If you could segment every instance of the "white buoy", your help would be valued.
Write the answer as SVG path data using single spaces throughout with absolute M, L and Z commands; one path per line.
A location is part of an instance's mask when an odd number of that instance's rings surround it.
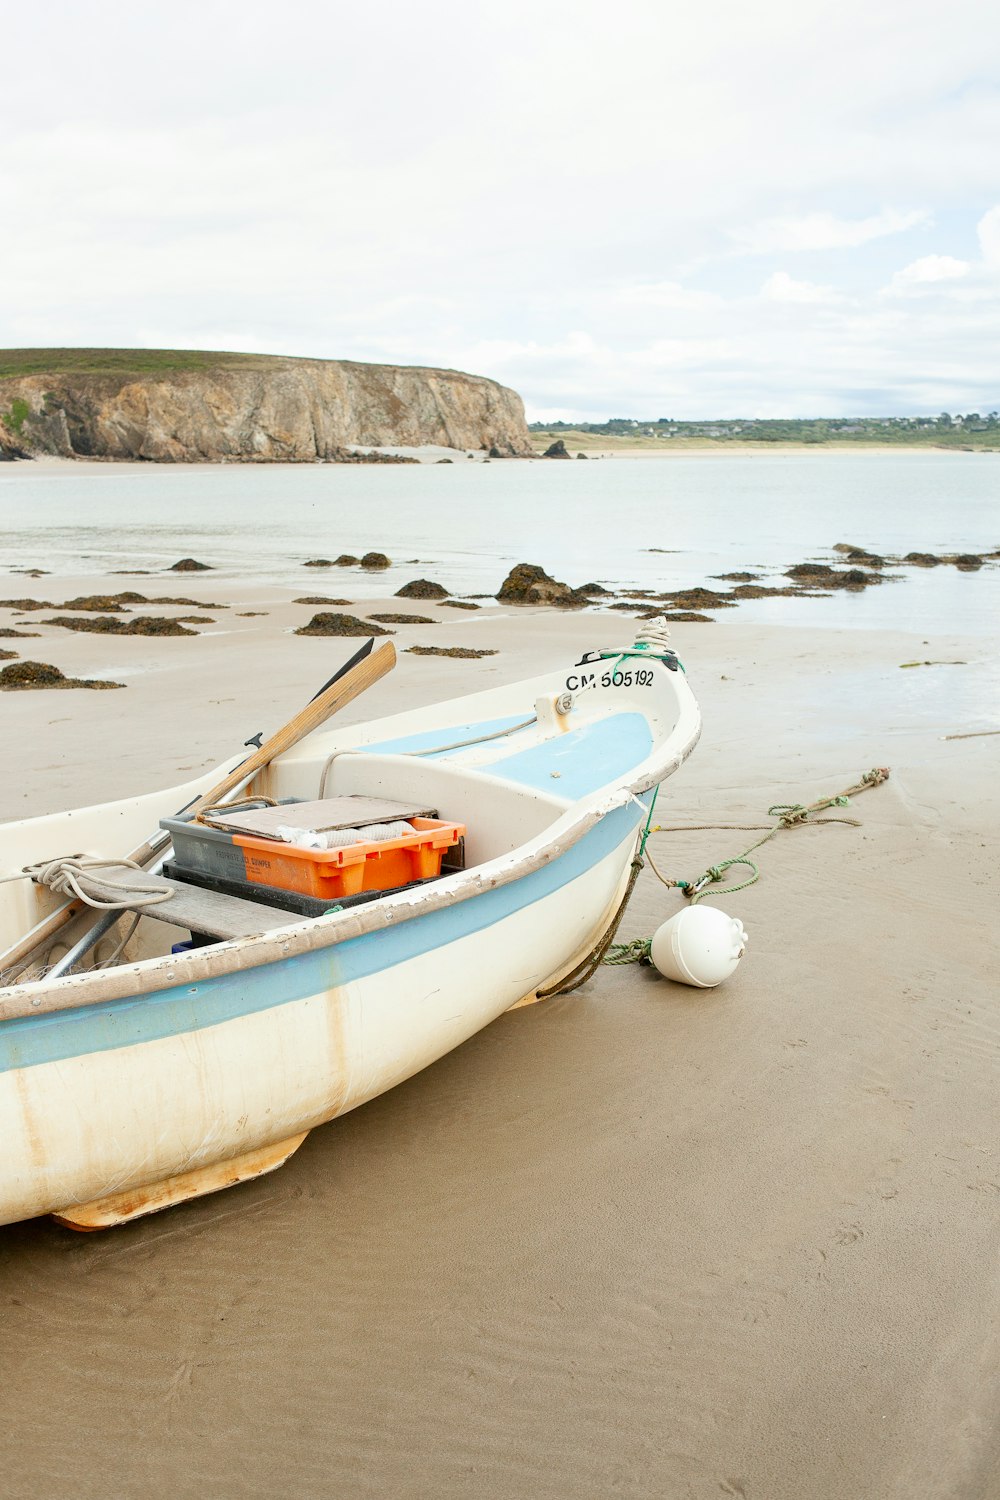
M 651 941 L 650 956 L 655 967 L 664 977 L 700 988 L 714 987 L 729 977 L 734 971 L 748 944 L 748 938 L 741 922 L 716 909 L 699 905 L 685 907 L 658 928 Z

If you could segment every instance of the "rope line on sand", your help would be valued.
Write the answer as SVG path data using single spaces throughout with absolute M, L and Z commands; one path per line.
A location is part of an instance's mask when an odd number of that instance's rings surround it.
M 890 774 L 888 767 L 879 767 L 864 773 L 858 782 L 841 792 L 806 805 L 795 803 L 771 805 L 767 815 L 778 820 L 772 824 L 742 825 L 690 825 L 650 826 L 655 797 L 641 838 L 639 857 L 645 854 L 656 877 L 668 888 L 680 890 L 693 906 L 715 884 L 722 888 L 711 893 L 717 895 L 734 893 L 752 886 L 760 877 L 759 867 L 749 856 L 784 829 L 833 823 L 861 827 L 859 819 L 848 817 L 813 817 L 815 813 L 834 807 L 848 807 L 851 797 L 885 782 Z M 764 835 L 739 854 L 709 866 L 695 880 L 675 879 L 665 876 L 646 847 L 650 835 L 657 832 L 706 831 L 715 829 L 765 830 Z M 640 938 L 621 944 L 612 944 L 609 939 L 602 948 L 602 961 L 610 965 L 649 961 L 651 938 Z M 748 878 L 736 884 L 720 885 L 728 870 L 744 865 L 751 872 Z M 619 911 L 615 924 L 616 929 L 623 913 L 623 908 Z M 634 878 L 629 887 L 628 896 L 634 886 Z

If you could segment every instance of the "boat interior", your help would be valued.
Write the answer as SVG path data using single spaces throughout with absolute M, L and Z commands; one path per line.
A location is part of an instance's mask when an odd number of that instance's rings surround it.
M 549 676 L 346 729 L 332 724 L 317 730 L 257 773 L 231 801 L 288 805 L 290 822 L 294 805 L 376 798 L 407 803 L 461 828 L 461 835 L 444 853 L 435 880 L 447 879 L 463 868 L 478 867 L 542 836 L 580 801 L 630 777 L 671 730 L 679 715 L 676 697 L 666 689 L 642 695 L 596 692 L 567 709 Z M 192 783 L 138 797 L 0 827 L 0 901 L 0 949 L 8 953 L 68 899 L 34 880 L 8 878 L 23 867 L 76 854 L 117 862 L 155 831 L 162 844 L 159 863 L 138 871 L 121 864 L 94 873 L 109 886 L 170 888 L 170 899 L 126 906 L 87 952 L 73 959 L 72 973 L 162 956 L 180 948 L 224 941 L 282 927 L 356 901 L 389 899 L 400 888 L 374 889 L 296 908 L 265 885 L 192 875 L 161 828 L 218 781 L 218 768 Z M 62 973 L 61 966 L 103 913 L 87 907 L 51 939 L 14 963 L 0 963 L 0 984 L 17 984 Z

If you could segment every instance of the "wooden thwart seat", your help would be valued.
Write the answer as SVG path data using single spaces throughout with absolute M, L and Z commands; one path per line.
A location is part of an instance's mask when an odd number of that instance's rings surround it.
M 133 870 L 126 866 L 114 866 L 101 871 L 101 885 L 112 889 L 119 887 L 127 899 L 131 882 L 138 880 L 147 888 L 154 886 L 171 891 L 170 899 L 150 905 L 145 904 L 142 894 L 136 893 L 136 905 L 126 905 L 123 910 L 140 910 L 143 915 L 175 926 L 221 939 L 235 939 L 254 935 L 291 925 L 301 919 L 291 913 L 260 903 L 190 885 L 174 879 Z

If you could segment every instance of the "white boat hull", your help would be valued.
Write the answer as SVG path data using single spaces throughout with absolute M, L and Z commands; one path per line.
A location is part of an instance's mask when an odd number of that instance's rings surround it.
M 623 894 L 635 845 L 633 829 L 615 849 L 578 877 L 496 922 L 384 970 L 221 1023 L 149 1041 L 42 1063 L 0 1074 L 0 1138 L 5 1142 L 0 1177 L 0 1223 L 52 1212 L 72 1222 L 74 1207 L 176 1178 L 286 1140 L 347 1112 L 388 1090 L 460 1045 L 515 1004 L 557 979 L 589 951 L 605 929 Z M 512 966 L 511 954 L 525 956 Z
M 470 868 L 423 887 L 271 931 L 111 968 L 0 989 L 0 1224 L 51 1212 L 80 1228 L 118 1222 L 280 1166 L 309 1130 L 363 1104 L 428 1066 L 511 1008 L 570 975 L 606 933 L 622 902 L 652 789 L 681 764 L 699 736 L 698 709 L 679 672 L 649 666 L 637 692 L 591 690 L 586 713 L 560 720 L 553 707 L 564 682 L 541 679 L 321 739 L 308 756 L 302 747 L 269 773 L 272 794 L 309 796 L 334 760 L 339 791 L 390 794 L 396 787 L 469 824 Z M 0 872 L 56 854 L 69 838 L 102 854 L 119 849 L 148 820 L 151 800 L 170 811 L 170 793 L 0 830 Z M 22 931 L 45 914 L 47 894 L 26 881 L 7 886 L 6 930 Z M 513 726 L 469 738 L 459 707 L 479 729 L 505 714 Z M 550 688 L 525 728 L 525 692 Z M 413 729 L 419 742 L 444 743 L 443 751 L 412 749 Z

